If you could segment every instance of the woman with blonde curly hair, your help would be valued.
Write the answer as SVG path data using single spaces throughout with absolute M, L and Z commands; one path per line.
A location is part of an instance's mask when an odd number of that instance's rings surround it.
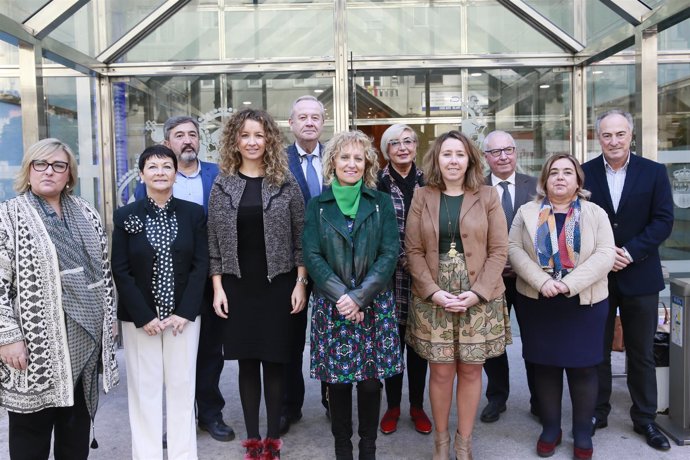
M 289 172 L 279 129 L 272 117 L 265 110 L 245 109 L 234 114 L 224 127 L 221 148 L 220 173 L 216 179 L 209 198 L 208 222 L 210 269 L 214 292 L 213 307 L 218 316 L 225 319 L 223 342 L 225 360 L 239 360 L 239 389 L 247 432 L 245 459 L 274 459 L 280 457 L 281 440 L 279 430 L 283 389 L 283 368 L 290 358 L 290 315 L 299 313 L 305 307 L 307 275 L 302 259 L 302 239 L 304 212 L 304 202 L 297 182 Z M 259 434 L 259 410 L 262 386 L 261 369 L 263 369 L 263 387 L 266 399 L 267 435 L 263 441 Z
M 305 263 L 314 282 L 311 334 L 311 377 L 328 383 L 328 398 L 336 460 L 351 460 L 353 456 L 352 433 L 352 386 L 356 382 L 359 423 L 359 460 L 375 459 L 382 379 L 402 372 L 399 337 L 391 283 L 399 252 L 399 240 L 394 209 L 389 196 L 376 190 L 377 155 L 366 135 L 358 131 L 337 134 L 327 143 L 322 161 L 324 182 L 332 186 L 309 202 L 304 233 L 304 251 Z

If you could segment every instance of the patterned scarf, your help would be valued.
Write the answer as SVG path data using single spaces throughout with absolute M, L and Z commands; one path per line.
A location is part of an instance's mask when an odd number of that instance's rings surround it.
M 98 364 L 100 357 L 103 329 L 105 285 L 103 277 L 100 237 L 89 220 L 70 197 L 62 196 L 60 201 L 62 213 L 61 219 L 43 198 L 31 194 L 33 206 L 38 210 L 58 256 L 62 292 L 61 296 L 67 334 L 68 347 L 74 386 L 81 379 L 84 391 L 87 407 L 91 416 L 95 415 L 98 399 Z
M 559 280 L 577 265 L 579 256 L 581 239 L 579 222 L 581 210 L 580 198 L 578 198 L 572 202 L 566 216 L 564 226 L 559 234 L 554 213 L 548 198 L 544 198 L 539 213 L 535 238 L 535 249 L 539 265 L 555 279 Z

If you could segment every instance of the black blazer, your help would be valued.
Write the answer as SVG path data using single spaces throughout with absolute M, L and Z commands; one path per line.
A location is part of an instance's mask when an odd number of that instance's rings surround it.
M 671 233 L 674 220 L 672 194 L 670 184 L 665 166 L 631 153 L 618 210 L 614 212 L 602 154 L 582 165 L 585 175 L 585 188 L 592 193 L 590 201 L 602 207 L 608 214 L 617 247 L 625 247 L 633 258 L 633 262 L 620 272 L 609 272 L 609 279 L 614 278 L 622 295 L 630 296 L 655 294 L 664 289 L 664 284 L 658 248 Z
M 114 223 L 112 257 L 112 270 L 119 297 L 117 315 L 119 320 L 133 322 L 136 327 L 142 327 L 156 317 L 152 287 L 152 282 L 154 251 L 148 240 L 145 230 L 134 233 L 127 232 L 123 225 L 129 216 L 137 216 L 141 222 L 145 223 L 147 214 L 152 214 L 153 210 L 147 199 L 142 199 L 118 209 L 114 213 Z M 173 262 L 175 277 L 175 314 L 191 321 L 199 315 L 206 281 L 208 274 L 208 243 L 205 213 L 203 207 L 191 202 L 173 198 L 169 209 L 176 214 L 178 229 L 176 238 L 173 244 Z

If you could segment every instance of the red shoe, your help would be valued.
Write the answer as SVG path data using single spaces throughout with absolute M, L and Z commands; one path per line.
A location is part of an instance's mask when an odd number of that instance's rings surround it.
M 579 460 L 589 460 L 592 458 L 593 454 L 593 448 L 585 449 L 574 447 L 574 459 Z
M 537 453 L 539 457 L 550 457 L 554 455 L 556 447 L 561 443 L 562 437 L 562 432 L 560 432 L 557 438 L 554 442 L 545 442 L 539 439 L 537 443 Z
M 261 439 L 252 438 L 242 441 L 241 445 L 246 448 L 246 452 L 243 458 L 245 460 L 261 460 L 261 456 L 263 447 L 263 443 Z
M 282 440 L 278 439 L 266 438 L 263 443 L 263 449 L 262 456 L 259 458 L 262 460 L 275 460 L 280 459 L 280 449 L 282 448 L 283 444 Z
M 400 407 L 396 407 L 392 408 L 389 408 L 385 413 L 380 423 L 380 431 L 384 434 L 390 434 L 396 431 L 397 429 L 398 420 L 400 416 Z
M 415 426 L 416 431 L 423 434 L 430 434 L 432 431 L 432 424 L 426 413 L 424 412 L 423 408 L 411 407 L 410 410 L 410 415 Z

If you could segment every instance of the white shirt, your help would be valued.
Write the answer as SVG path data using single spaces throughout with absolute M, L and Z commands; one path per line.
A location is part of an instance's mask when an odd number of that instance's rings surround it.
M 605 156 L 602 155 L 604 162 L 608 186 L 614 210 L 617 212 L 626 178 L 627 170 L 630 159 L 630 152 L 625 163 L 618 171 L 614 170 L 606 160 Z
M 502 198 L 503 192 L 503 187 L 499 184 L 502 182 L 508 182 L 508 189 L 510 193 L 511 199 L 511 204 L 515 210 L 515 191 L 516 175 L 515 171 L 506 179 L 502 179 L 496 176 L 492 172 L 491 176 L 491 180 L 492 186 L 496 187 L 499 195 L 499 202 Z
M 321 187 L 323 183 L 323 173 L 322 168 L 320 148 L 320 144 L 317 143 L 316 148 L 310 153 L 314 156 L 312 160 L 312 164 L 316 171 Z M 307 176 L 307 172 L 308 160 L 305 156 L 310 155 L 300 147 L 299 144 L 295 143 L 296 148 L 299 155 L 302 170 L 305 180 Z

